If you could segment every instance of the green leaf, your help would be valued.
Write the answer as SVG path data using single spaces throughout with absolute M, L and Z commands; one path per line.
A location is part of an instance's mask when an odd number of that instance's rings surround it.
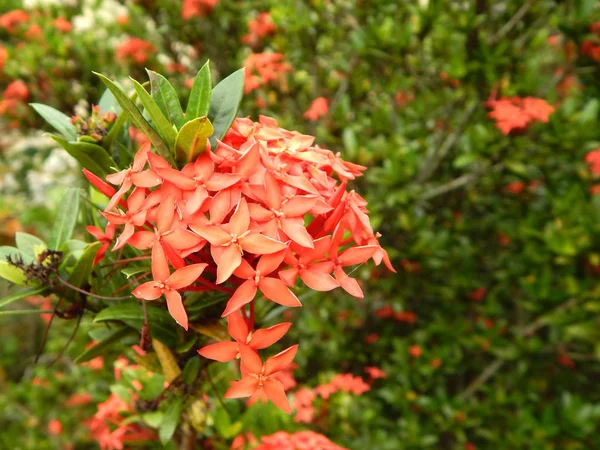
M 54 128 L 64 136 L 69 141 L 77 141 L 77 131 L 73 124 L 71 123 L 70 118 L 61 112 L 47 105 L 36 103 L 30 103 L 30 106 Z
M 182 375 L 183 380 L 185 384 L 190 385 L 195 381 L 199 373 L 201 366 L 201 362 L 199 357 L 195 356 L 188 360 L 184 367 Z
M 68 239 L 57 249 L 63 253 L 63 260 L 61 266 L 66 265 L 74 265 L 79 258 L 83 255 L 83 253 L 89 244 L 83 241 L 74 239 Z M 69 261 L 73 258 L 73 262 Z
M 184 164 L 192 161 L 201 153 L 206 149 L 208 139 L 213 133 L 213 126 L 207 117 L 200 117 L 186 123 L 181 129 L 177 135 L 175 147 L 176 147 L 176 157 L 177 161 Z
M 212 91 L 211 88 L 211 76 L 209 64 L 208 60 L 197 74 L 194 80 L 188 101 L 186 112 L 186 119 L 190 120 L 207 115 L 211 102 Z
M 27 310 L 14 310 L 0 311 L 0 317 L 3 316 L 22 315 L 39 314 L 48 313 L 52 313 L 55 311 L 48 309 L 49 310 L 33 309 L 29 309 Z
M 104 309 L 98 313 L 94 319 L 94 322 L 116 321 L 120 321 L 138 330 L 141 329 L 144 322 L 144 315 L 142 305 L 137 302 L 122 302 L 118 304 Z M 146 304 L 149 321 L 149 329 L 151 336 L 159 339 L 167 345 L 172 348 L 176 346 L 177 340 L 175 322 L 165 309 Z
M 158 73 L 147 69 L 151 85 L 151 94 L 156 103 L 164 115 L 170 122 L 180 128 L 185 122 L 181 105 L 177 93 L 173 87 L 165 77 Z
M 68 282 L 77 287 L 82 287 L 87 280 L 91 273 L 94 259 L 98 251 L 102 244 L 99 242 L 94 242 L 87 247 L 75 265 L 71 274 L 68 280 Z
M 159 154 L 168 161 L 172 162 L 170 151 L 158 134 L 150 125 L 143 116 L 133 101 L 113 82 L 103 75 L 95 72 L 92 72 L 98 76 L 113 94 L 123 109 L 125 111 L 129 114 L 134 122 L 143 133 L 148 137 Z
M 49 248 L 54 249 L 59 249 L 62 244 L 71 238 L 74 229 L 77 222 L 79 210 L 80 192 L 79 188 L 70 188 L 60 202 L 60 208 L 57 214 L 57 217 L 52 230 L 49 244 Z
M 153 428 L 158 428 L 160 425 L 162 421 L 164 416 L 164 412 L 162 411 L 152 411 L 154 412 L 145 413 L 141 415 L 143 422 Z
M 149 266 L 147 267 L 128 267 L 124 269 L 121 270 L 121 274 L 122 272 L 128 279 L 132 276 L 141 273 L 150 271 L 150 267 Z
M 164 416 L 159 429 L 159 437 L 162 444 L 165 445 L 171 440 L 176 430 L 182 412 L 183 404 L 183 397 L 176 397 L 172 403 L 170 403 L 165 411 Z
M 39 254 L 47 248 L 46 243 L 36 236 L 27 233 L 21 232 L 16 232 L 15 239 L 17 247 L 25 253 L 35 259 Z
M 102 95 L 98 103 L 99 108 L 101 113 L 107 113 L 113 112 L 120 116 L 122 109 L 119 104 L 112 92 L 107 88 Z
M 98 356 L 102 356 L 114 345 L 120 342 L 123 338 L 136 333 L 132 328 L 124 327 L 114 332 L 108 337 L 85 351 L 75 359 L 75 363 L 79 363 L 86 362 Z
M 245 69 L 240 69 L 227 77 L 218 84 L 212 91 L 212 96 L 208 116 L 212 123 L 215 131 L 211 139 L 212 148 L 216 147 L 216 138 L 221 139 L 229 129 L 236 116 L 243 94 L 244 80 L 244 73 Z
M 84 167 L 94 174 L 101 178 L 105 178 L 107 174 L 111 173 L 110 168 L 118 166 L 103 147 L 96 144 L 85 142 L 69 142 L 55 135 L 49 136 L 60 145 Z
M 134 88 L 145 110 L 152 121 L 154 126 L 162 137 L 168 148 L 173 148 L 177 134 L 175 130 L 169 121 L 162 112 L 157 104 L 143 86 L 134 79 L 130 77 L 131 81 L 133 82 Z
M 34 259 L 15 247 L 3 246 L 0 249 L 0 277 L 1 277 L 17 285 L 25 285 L 26 278 L 24 272 L 20 269 L 12 265 L 10 265 L 6 259 L 9 255 L 14 258 L 21 257 L 26 264 L 32 262 Z
M 30 288 L 16 292 L 1 299 L 0 300 L 0 308 L 1 308 L 21 299 L 34 295 L 39 295 L 47 289 L 44 285 L 36 288 Z
M 110 149 L 117 136 L 121 131 L 126 122 L 128 117 L 127 113 L 121 111 L 116 120 L 112 125 L 108 133 L 102 140 L 102 147 L 110 152 Z M 120 166 L 123 167 L 123 164 Z M 124 161 L 120 161 L 121 163 Z

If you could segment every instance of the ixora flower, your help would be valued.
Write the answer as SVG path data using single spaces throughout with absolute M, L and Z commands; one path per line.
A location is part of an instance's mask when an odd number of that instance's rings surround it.
M 121 267 L 129 261 L 143 261 L 138 276 L 118 291 L 130 288 L 134 298 L 158 303 L 164 296 L 169 314 L 185 330 L 202 327 L 189 317 L 185 301 L 211 291 L 229 299 L 221 314 L 227 318 L 231 341 L 209 343 L 198 351 L 202 356 L 221 362 L 241 359 L 242 378 L 227 391 L 226 398 L 251 397 L 250 401 L 267 398 L 289 414 L 290 409 L 281 380 L 291 367 L 297 344 L 263 362 L 257 353 L 279 341 L 291 327 L 289 321 L 255 331 L 255 303 L 259 292 L 263 300 L 287 307 L 303 306 L 292 290 L 300 281 L 315 291 L 330 291 L 339 287 L 358 299 L 364 295 L 358 280 L 350 276 L 357 267 L 371 260 L 394 271 L 386 251 L 378 243 L 379 234 L 371 228 L 365 199 L 346 187 L 367 168 L 344 161 L 341 156 L 314 144 L 314 137 L 279 127 L 275 119 L 260 115 L 257 123 L 248 118 L 234 118 L 246 82 L 243 70 L 230 75 L 212 90 L 212 97 L 200 93 L 210 85 L 210 73 L 206 65 L 195 78 L 185 115 L 168 80 L 150 71 L 151 93 L 133 79 L 134 87 L 152 126 L 131 99 L 113 82 L 99 75 L 122 108 L 147 138 L 136 152 L 116 163 L 107 152 L 126 122 L 119 117 L 106 123 L 99 140 L 80 130 L 68 118 L 56 126 L 71 142 L 55 137 L 83 165 L 85 178 L 109 200 L 100 214 L 107 224 L 94 221 L 86 230 L 98 240 L 88 263 L 100 273 L 103 259 Z M 95 154 L 94 160 L 75 151 L 79 147 Z M 50 107 L 38 107 L 43 117 Z M 96 288 L 99 294 L 111 292 Z

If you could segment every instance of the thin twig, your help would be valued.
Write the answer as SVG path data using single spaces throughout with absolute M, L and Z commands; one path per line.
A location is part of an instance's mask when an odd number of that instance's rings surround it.
M 63 284 L 71 289 L 81 293 L 98 299 L 107 300 L 124 300 L 132 297 L 130 296 L 132 295 L 127 296 L 117 297 L 111 297 L 94 294 L 88 291 L 86 291 L 75 286 L 69 283 L 60 277 L 56 278 Z
M 62 349 L 55 359 L 50 362 L 48 366 L 51 366 L 59 360 L 61 359 L 64 354 L 64 353 L 73 340 L 77 332 L 81 322 L 83 315 L 83 311 L 82 311 L 77 320 L 76 324 L 72 333 L 65 345 L 64 345 Z
M 221 405 L 226 411 L 228 414 L 230 418 L 231 416 L 231 412 L 227 406 L 224 402 L 221 395 L 219 395 L 218 391 L 211 377 L 209 372 L 208 367 L 205 367 L 205 373 L 218 400 Z
M 488 40 L 488 45 L 494 45 L 503 39 L 518 23 L 524 16 L 533 5 L 534 1 L 533 0 L 529 0 L 522 5 L 519 9 L 507 23 L 503 25 L 497 33 Z
M 46 329 L 44 333 L 43 338 L 35 358 L 34 363 L 37 364 L 40 357 L 45 346 L 51 325 L 55 316 L 59 306 L 62 300 L 60 297 L 56 305 L 48 323 Z
M 487 366 L 475 380 L 473 380 L 465 390 L 457 396 L 458 400 L 463 401 L 471 396 L 499 370 L 500 370 L 507 361 L 503 358 L 499 357 Z M 546 325 L 547 318 L 560 312 L 568 309 L 578 303 L 578 299 L 570 299 L 556 308 L 551 312 L 540 317 L 528 325 L 520 329 L 516 332 L 517 336 L 529 336 L 533 334 L 538 330 Z

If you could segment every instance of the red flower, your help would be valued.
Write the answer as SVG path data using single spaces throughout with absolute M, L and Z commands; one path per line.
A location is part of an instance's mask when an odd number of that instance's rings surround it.
M 319 97 L 312 101 L 309 109 L 304 113 L 303 117 L 313 121 L 315 121 L 328 113 L 328 103 L 326 97 Z
M 276 30 L 276 25 L 272 22 L 270 13 L 266 12 L 260 12 L 256 19 L 250 20 L 248 24 L 249 33 L 242 37 L 242 42 L 251 45 L 255 45 L 259 43 L 263 37 L 273 34 Z
M 25 11 L 21 10 L 14 10 L 6 13 L 0 16 L 0 27 L 4 28 L 10 32 L 8 33 L 14 33 L 19 25 L 29 20 L 29 15 Z
M 487 290 L 484 286 L 473 291 L 470 295 L 470 299 L 474 301 L 482 301 L 485 297 Z
M 219 0 L 184 0 L 182 6 L 181 15 L 184 20 L 189 20 L 194 17 L 203 17 L 212 11 L 217 4 L 218 4 Z
M 198 353 L 204 357 L 222 362 L 230 361 L 240 356 L 239 349 L 239 344 L 246 345 L 252 349 L 257 350 L 267 348 L 282 338 L 291 326 L 291 322 L 286 322 L 275 325 L 266 329 L 261 329 L 250 332 L 245 320 L 239 312 L 235 312 L 228 316 L 228 329 L 229 335 L 233 337 L 235 341 L 226 341 L 208 345 L 199 350 Z
M 286 396 L 283 386 L 280 382 L 273 378 L 273 375 L 289 366 L 293 360 L 297 351 L 298 345 L 295 345 L 266 360 L 264 364 L 261 362 L 260 358 L 256 352 L 246 345 L 240 344 L 239 347 L 242 362 L 241 363 L 242 379 L 233 383 L 224 396 L 226 398 L 237 398 L 254 396 L 263 393 L 279 408 L 290 415 L 291 408 Z
M 282 89 L 286 89 L 285 79 L 284 77 L 285 73 L 290 72 L 292 68 L 288 63 L 284 62 L 284 56 L 280 53 L 264 52 L 262 53 L 253 53 L 248 56 L 244 62 L 245 72 L 245 79 L 244 92 L 247 93 L 273 82 L 278 82 Z
M 48 432 L 53 435 L 59 435 L 62 433 L 63 425 L 61 421 L 57 419 L 51 419 L 48 424 Z
M 63 17 L 61 16 L 54 20 L 54 26 L 60 31 L 64 33 L 68 33 L 72 30 L 72 26 L 70 22 Z
M 382 378 L 386 378 L 386 373 L 382 370 L 377 367 L 365 367 L 364 370 L 370 377 L 371 380 L 374 380 Z
M 4 47 L 0 46 L 0 71 L 2 71 L 5 63 L 8 58 L 8 53 L 6 49 Z
M 493 110 L 487 115 L 491 118 L 496 119 L 496 126 L 506 135 L 512 132 L 523 132 L 529 124 L 534 121 L 548 122 L 550 116 L 554 111 L 554 107 L 550 105 L 544 100 L 531 97 L 522 98 L 516 97 L 511 97 L 498 100 L 490 100 L 484 105 Z
M 590 171 L 593 176 L 600 176 L 600 147 L 587 153 L 586 158 L 585 156 L 585 161 L 588 165 Z
M 512 182 L 505 186 L 505 191 L 510 193 L 513 194 L 517 195 L 521 193 L 525 190 L 526 186 L 527 185 L 523 182 L 519 181 L 514 181 L 516 182 Z
M 415 359 L 421 356 L 422 352 L 422 350 L 420 346 L 416 345 L 413 345 L 409 347 L 409 354 Z
M 208 264 L 194 264 L 178 269 L 171 274 L 169 268 L 165 254 L 160 244 L 155 244 L 152 250 L 152 275 L 154 280 L 145 283 L 136 288 L 132 293 L 138 298 L 146 300 L 154 300 L 163 295 L 166 297 L 168 309 L 171 315 L 181 326 L 187 330 L 188 326 L 188 319 L 183 304 L 181 296 L 178 290 L 188 286 L 198 279 Z
M 402 312 L 398 312 L 393 315 L 394 320 L 407 323 L 411 325 L 415 323 L 417 319 L 417 315 L 415 313 L 408 311 L 404 311 Z
M 131 61 L 139 65 L 142 65 L 146 63 L 150 56 L 156 53 L 156 48 L 150 43 L 139 38 L 131 37 L 117 47 L 116 52 L 117 57 L 122 60 Z

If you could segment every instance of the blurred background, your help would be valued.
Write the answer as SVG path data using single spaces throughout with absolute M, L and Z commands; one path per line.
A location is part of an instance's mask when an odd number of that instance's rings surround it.
M 200 407 L 188 413 L 205 438 L 201 448 L 230 448 L 233 440 L 247 432 L 260 436 L 282 431 L 314 430 L 346 449 L 600 449 L 600 225 L 600 103 L 600 5 L 594 0 L 463 1 L 317 0 L 176 0 L 1 0 L 0 7 L 0 245 L 11 245 L 18 230 L 46 237 L 57 203 L 68 186 L 81 182 L 78 164 L 42 134 L 48 129 L 27 103 L 46 103 L 70 115 L 86 115 L 104 91 L 92 71 L 100 71 L 130 89 L 129 75 L 146 80 L 145 67 L 166 75 L 184 98 L 198 69 L 210 59 L 214 81 L 246 66 L 245 94 L 240 113 L 256 120 L 259 114 L 276 117 L 281 127 L 316 135 L 318 145 L 340 152 L 344 159 L 369 167 L 365 175 L 352 184 L 368 201 L 371 218 L 398 273 L 366 265 L 355 272 L 366 295 L 359 301 L 342 292 L 301 294 L 304 303 L 289 334 L 300 345 L 290 389 L 295 393 L 295 412 L 289 417 L 269 405 L 256 405 L 235 420 Z M 137 377 L 125 359 L 98 359 L 79 366 L 72 361 L 91 341 L 85 319 L 68 347 L 75 321 L 41 316 L 0 316 L 0 449 L 98 449 L 83 422 L 98 412 L 98 405 Z M 305 403 L 300 400 L 342 374 L 352 374 L 355 389 Z M 31 297 L 28 307 L 48 309 L 47 299 Z M 37 365 L 32 364 L 46 333 L 45 349 Z M 161 448 L 159 443 L 124 443 L 141 448 Z M 0 282 L 0 296 L 7 292 L 8 283 Z

